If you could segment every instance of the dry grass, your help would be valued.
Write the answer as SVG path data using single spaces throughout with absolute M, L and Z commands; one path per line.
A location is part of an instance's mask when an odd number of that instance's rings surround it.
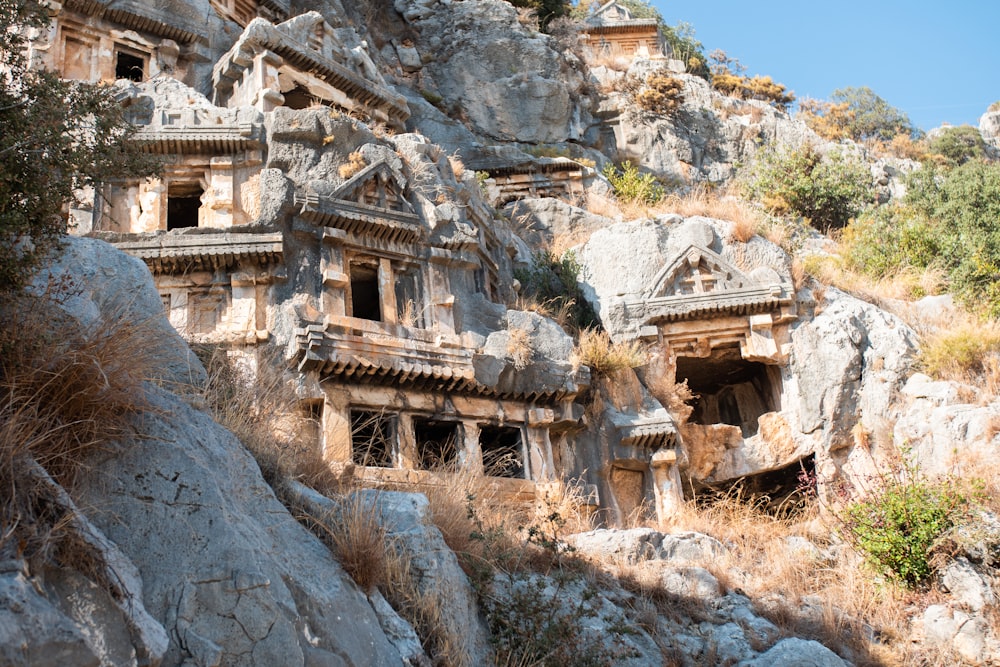
M 506 349 L 506 353 L 511 359 L 514 366 L 517 370 L 523 370 L 531 363 L 534 353 L 531 343 L 530 333 L 523 329 L 515 328 L 508 330 L 508 339 Z
M 969 314 L 965 319 L 953 323 L 949 328 L 927 333 L 923 340 L 920 360 L 925 372 L 938 379 L 949 380 L 975 386 L 980 390 L 981 397 L 995 397 L 1000 389 L 1000 323 L 993 321 L 979 321 Z
M 196 349 L 208 372 L 208 381 L 204 390 L 204 398 L 217 421 L 236 435 L 257 461 L 266 480 L 279 490 L 283 479 L 294 479 L 325 493 L 342 491 L 343 482 L 323 459 L 316 438 L 319 426 L 316 416 L 303 413 L 301 402 L 284 371 L 285 367 L 276 349 L 229 350 L 219 347 L 204 346 Z
M 471 664 L 464 640 L 444 617 L 445 603 L 441 591 L 422 583 L 400 538 L 392 537 L 381 523 L 376 506 L 379 496 L 375 493 L 353 493 L 339 498 L 337 509 L 317 517 L 304 512 L 300 519 L 328 545 L 348 574 L 370 597 L 377 590 L 403 618 L 407 620 L 421 638 L 424 648 L 437 664 L 462 666 Z
M 338 169 L 338 175 L 343 179 L 348 179 L 363 169 L 367 165 L 363 156 L 359 151 L 354 151 L 348 155 L 348 161 L 340 165 Z
M 106 316 L 97 328 L 86 331 L 62 312 L 58 303 L 75 295 L 71 284 L 53 285 L 42 297 L 6 296 L 0 303 L 0 469 L 0 551 L 13 546 L 19 557 L 54 556 L 60 561 L 84 560 L 89 556 L 74 547 L 72 531 L 67 529 L 71 514 L 54 492 L 71 487 L 79 475 L 85 472 L 88 455 L 133 432 L 137 416 L 148 408 L 143 382 L 154 377 L 162 361 L 150 340 L 152 329 L 147 322 L 137 322 L 126 313 Z
M 613 342 L 606 331 L 595 329 L 584 329 L 580 331 L 575 355 L 581 364 L 589 367 L 593 373 L 610 375 L 622 370 L 628 370 L 642 366 L 646 361 L 646 354 L 639 340 Z
M 801 270 L 821 283 L 833 286 L 864 300 L 880 305 L 884 304 L 887 299 L 910 300 L 940 293 L 944 284 L 944 277 L 940 269 L 930 268 L 924 270 L 908 269 L 893 275 L 877 279 L 858 273 L 847 268 L 840 256 L 815 254 L 798 257 Z

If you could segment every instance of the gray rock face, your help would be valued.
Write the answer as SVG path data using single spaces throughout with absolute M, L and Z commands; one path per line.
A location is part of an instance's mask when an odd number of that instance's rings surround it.
M 831 451 L 850 445 L 849 432 L 858 417 L 872 419 L 889 414 L 890 403 L 900 388 L 912 364 L 917 348 L 916 334 L 901 321 L 872 305 L 849 296 L 831 288 L 826 291 L 826 305 L 820 314 L 794 329 L 792 337 L 793 349 L 792 369 L 798 379 L 799 393 L 798 407 L 801 429 L 805 434 L 824 427 L 825 447 Z
M 847 663 L 829 649 L 815 641 L 796 638 L 788 638 L 780 641 L 767 651 L 754 659 L 739 663 L 741 667 L 846 667 Z
M 613 220 L 593 214 L 554 198 L 527 198 L 516 201 L 506 208 L 505 213 L 511 220 L 529 246 L 533 248 L 551 247 L 555 239 L 560 239 L 563 246 L 567 243 L 571 245 L 586 242 L 595 231 L 614 224 Z
M 988 605 L 996 604 L 996 597 L 988 581 L 983 578 L 966 558 L 960 557 L 946 565 L 940 576 L 941 584 L 959 604 L 968 609 L 978 612 Z
M 581 64 L 573 55 L 558 52 L 548 36 L 530 32 L 518 23 L 516 10 L 507 3 L 494 0 L 472 3 L 449 3 L 446 8 L 424 0 L 397 0 L 395 7 L 420 34 L 414 45 L 424 64 L 421 74 L 423 85 L 436 84 L 432 90 L 443 97 L 442 104 L 467 117 L 475 132 L 497 140 L 549 143 L 582 138 L 589 123 L 589 100 L 580 94 L 584 83 Z
M 362 665 L 402 664 L 398 654 L 387 641 L 368 602 L 322 544 L 292 518 L 264 482 L 254 461 L 238 441 L 209 417 L 170 394 L 151 387 L 149 391 L 154 410 L 142 423 L 140 436 L 121 443 L 114 450 L 92 462 L 98 473 L 83 481 L 78 491 L 84 504 L 95 508 L 94 521 L 139 568 L 149 611 L 167 628 L 171 643 L 164 661 L 168 664 L 216 665 L 265 664 L 339 664 Z
M 988 111 L 979 118 L 979 130 L 985 142 L 996 149 L 1000 149 L 1000 111 Z
M 67 237 L 63 249 L 35 277 L 28 291 L 39 296 L 44 295 L 49 285 L 65 284 L 69 286 L 59 304 L 60 309 L 83 330 L 94 331 L 107 322 L 125 321 L 135 323 L 147 330 L 150 341 L 156 341 L 159 373 L 155 379 L 168 383 L 200 385 L 205 381 L 205 372 L 201 364 L 163 315 L 163 306 L 159 294 L 153 286 L 149 271 L 143 262 L 122 252 L 105 242 L 90 238 Z

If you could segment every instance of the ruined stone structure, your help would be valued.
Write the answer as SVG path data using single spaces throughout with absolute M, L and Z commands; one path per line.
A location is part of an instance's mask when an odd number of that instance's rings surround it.
M 654 18 L 643 19 L 634 17 L 629 9 L 620 5 L 614 0 L 610 0 L 599 8 L 586 20 L 587 44 L 594 52 L 615 56 L 640 57 L 654 57 L 666 55 L 670 52 Z
M 286 9 L 279 4 L 211 3 L 220 16 L 246 27 L 212 69 L 212 102 L 184 81 L 187 51 L 182 48 L 169 68 L 155 54 L 175 42 L 205 45 L 200 35 L 169 32 L 176 42 L 145 40 L 141 69 L 82 71 L 83 57 L 66 47 L 52 64 L 66 76 L 90 79 L 115 78 L 143 149 L 163 157 L 162 177 L 109 184 L 99 192 L 81 230 L 105 236 L 149 266 L 172 325 L 190 342 L 226 346 L 253 368 L 255 348 L 268 341 L 297 365 L 302 409 L 327 460 L 365 479 L 414 484 L 432 483 L 436 471 L 461 469 L 492 476 L 503 493 L 533 499 L 537 482 L 557 481 L 561 473 L 552 454 L 580 424 L 582 409 L 573 401 L 589 382 L 589 373 L 568 362 L 573 345 L 563 331 L 533 315 L 514 322 L 499 302 L 510 297 L 513 244 L 510 231 L 482 199 L 471 172 L 468 184 L 454 182 L 445 154 L 416 135 L 380 141 L 352 116 L 399 129 L 408 114 L 406 102 L 388 88 L 351 29 L 333 26 L 313 11 L 275 25 L 260 15 L 281 17 Z M 132 33 L 119 15 L 91 4 L 90 26 L 103 40 Z M 557 347 L 514 362 L 509 351 L 518 328 L 530 337 L 552 336 Z M 54 17 L 57 43 L 71 42 L 83 15 L 65 10 Z M 138 5 L 134 9 L 153 35 L 168 36 Z M 562 171 L 580 173 L 575 161 L 550 161 Z
M 465 166 L 479 172 L 486 172 L 492 181 L 489 185 L 491 198 L 499 206 L 518 199 L 529 197 L 554 197 L 566 200 L 582 199 L 584 194 L 584 168 L 580 163 L 568 158 L 558 157 L 556 158 L 544 158 L 523 162 L 484 158 L 469 161 Z

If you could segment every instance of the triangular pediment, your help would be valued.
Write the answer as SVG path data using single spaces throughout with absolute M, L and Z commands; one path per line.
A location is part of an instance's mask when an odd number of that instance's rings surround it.
M 598 19 L 621 21 L 624 20 L 631 20 L 633 17 L 630 11 L 625 7 L 620 5 L 614 0 L 610 0 L 604 4 L 593 13 L 593 18 Z
M 375 208 L 402 213 L 415 214 L 405 195 L 405 189 L 398 176 L 383 159 L 366 167 L 350 178 L 332 193 L 334 198 Z
M 696 295 L 742 289 L 756 284 L 742 272 L 712 250 L 702 247 L 690 245 L 663 268 L 654 280 L 644 297 L 649 298 L 678 297 L 688 295 Z

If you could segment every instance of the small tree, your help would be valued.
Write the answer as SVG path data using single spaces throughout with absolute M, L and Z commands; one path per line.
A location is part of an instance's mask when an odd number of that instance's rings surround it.
M 858 158 L 835 152 L 823 155 L 810 145 L 794 149 L 773 148 L 762 152 L 746 174 L 743 185 L 746 194 L 763 205 L 770 212 L 777 215 L 794 214 L 808 219 L 813 226 L 825 232 L 843 227 L 873 200 L 873 188 L 871 176 L 866 166 Z
M 955 166 L 964 164 L 970 160 L 985 157 L 986 153 L 986 144 L 978 128 L 968 125 L 944 128 L 929 141 L 929 152 L 933 155 L 938 155 L 943 157 L 949 165 Z
M 844 116 L 849 137 L 857 141 L 873 139 L 889 142 L 900 133 L 917 137 L 920 133 L 905 113 L 892 106 L 868 87 L 848 87 L 835 90 L 831 96 L 831 101 L 835 104 L 845 104 L 851 113 Z
M 110 87 L 63 81 L 54 74 L 29 68 L 25 53 L 28 31 L 46 29 L 49 22 L 46 4 L 36 0 L 0 0 L 0 70 L 7 74 L 0 77 L 0 246 L 6 250 L 0 255 L 0 293 L 24 285 L 47 253 L 53 249 L 67 230 L 64 210 L 78 189 L 119 177 L 152 174 L 156 165 L 128 142 L 134 131 Z

